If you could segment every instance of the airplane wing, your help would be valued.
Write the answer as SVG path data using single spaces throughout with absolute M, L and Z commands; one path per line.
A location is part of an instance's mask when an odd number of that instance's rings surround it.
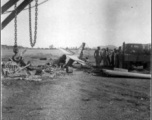
M 81 46 L 79 51 L 78 49 L 78 54 L 75 54 L 71 52 L 61 48 L 58 50 L 61 50 L 65 55 L 66 53 L 66 56 L 74 61 L 76 61 L 82 65 L 88 67 L 88 68 L 92 68 L 92 66 L 86 62 L 80 59 L 79 58 L 78 56 L 80 55 L 77 55 L 82 53 L 80 51 L 82 50 Z M 71 62 L 70 64 L 72 64 Z
M 61 50 L 64 54 L 68 55 L 72 55 L 74 53 L 71 53 L 68 51 L 62 48 L 59 48 L 59 50 Z
M 80 59 L 76 56 L 72 55 L 68 55 L 66 56 L 75 61 L 76 61 L 82 65 L 88 67 L 88 68 L 92 68 L 92 66 L 88 64 L 84 61 Z

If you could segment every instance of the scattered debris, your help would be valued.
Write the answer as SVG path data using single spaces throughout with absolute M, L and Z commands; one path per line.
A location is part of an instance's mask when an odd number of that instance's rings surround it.
M 47 60 L 47 58 L 40 58 L 40 60 Z
M 40 81 L 46 78 L 54 79 L 55 78 L 58 76 L 62 76 L 68 73 L 73 73 L 73 69 L 71 67 L 67 67 L 66 71 L 64 68 L 53 65 L 55 66 L 53 66 L 50 64 L 46 64 L 43 66 L 31 66 L 31 64 L 27 64 L 26 66 L 22 67 L 21 67 L 17 64 L 14 62 L 5 62 L 7 63 L 2 63 L 2 77 L 6 79 L 12 79 L 27 80 Z M 28 66 L 31 69 L 27 69 Z M 15 64 L 15 68 L 14 66 Z

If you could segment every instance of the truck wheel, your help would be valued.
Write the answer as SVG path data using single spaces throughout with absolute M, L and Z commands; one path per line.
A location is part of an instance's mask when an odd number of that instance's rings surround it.
M 129 70 L 130 68 L 130 62 L 125 62 L 124 64 L 124 68 Z
M 150 70 L 150 62 L 146 62 L 143 66 L 144 69 Z
M 147 64 L 146 62 L 143 66 L 144 70 L 145 69 L 147 68 Z

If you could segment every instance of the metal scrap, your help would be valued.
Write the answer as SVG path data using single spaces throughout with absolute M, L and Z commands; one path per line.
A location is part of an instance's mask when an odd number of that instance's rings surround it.
M 40 81 L 46 79 L 53 79 L 57 77 L 58 76 L 62 76 L 66 75 L 66 71 L 63 68 L 51 66 L 52 65 L 47 65 L 47 64 L 43 66 L 37 66 L 33 67 L 29 65 L 31 64 L 29 64 L 23 67 L 19 67 L 16 63 L 15 65 L 17 66 L 16 69 L 11 70 L 3 66 L 5 66 L 9 63 L 5 64 L 3 64 L 2 71 L 3 78 L 8 79 L 14 79 L 25 80 L 29 80 Z M 11 61 L 9 64 L 10 66 L 14 64 L 14 62 L 12 63 Z M 29 68 L 29 66 L 33 69 L 31 70 L 27 69 L 28 66 Z

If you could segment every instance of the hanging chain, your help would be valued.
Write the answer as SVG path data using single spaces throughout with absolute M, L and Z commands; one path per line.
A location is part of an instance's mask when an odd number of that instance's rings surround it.
M 14 40 L 15 38 L 14 46 L 17 46 L 17 9 L 16 11 L 17 6 L 16 8 L 17 4 L 15 2 L 15 8 L 14 6 L 15 13 L 14 26 L 14 32 L 15 30 L 14 37 L 15 37 Z
M 37 19 L 38 13 L 38 0 L 35 0 L 35 27 L 34 36 L 34 40 L 32 40 L 32 26 L 31 21 L 32 23 L 31 16 L 31 1 L 29 4 L 29 29 L 30 37 L 30 41 L 31 47 L 35 47 L 34 46 L 36 42 L 37 34 L 37 21 L 38 17 Z
M 14 9 L 15 13 L 14 26 L 14 43 L 13 52 L 16 53 L 18 52 L 17 41 L 17 12 L 16 7 L 17 9 L 17 3 L 15 3 Z

